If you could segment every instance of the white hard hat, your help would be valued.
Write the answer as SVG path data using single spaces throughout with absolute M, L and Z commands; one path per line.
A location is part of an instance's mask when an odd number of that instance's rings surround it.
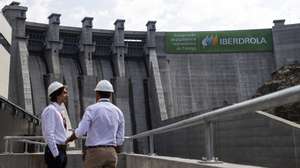
M 48 96 L 49 98 L 51 94 L 61 88 L 65 86 L 59 82 L 55 81 L 51 83 L 48 87 Z
M 95 91 L 112 92 L 110 93 L 113 93 L 114 92 L 112 84 L 108 81 L 106 80 L 101 80 L 101 82 L 100 80 L 96 86 Z

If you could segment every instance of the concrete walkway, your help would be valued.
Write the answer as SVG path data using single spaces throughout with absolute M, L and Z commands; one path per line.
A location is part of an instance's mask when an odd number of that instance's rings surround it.
M 203 162 L 198 160 L 192 159 L 187 159 L 174 157 L 160 156 L 154 156 L 156 155 L 151 156 L 138 154 L 127 154 L 123 153 L 119 155 L 118 168 L 164 168 L 168 167 L 177 168 L 261 168 L 263 167 L 245 165 L 235 164 L 222 162 L 214 163 Z M 46 168 L 44 162 L 44 158 L 43 153 L 15 153 L 13 154 L 0 154 L 0 168 Z M 83 168 L 81 151 L 68 151 L 68 163 L 67 168 Z

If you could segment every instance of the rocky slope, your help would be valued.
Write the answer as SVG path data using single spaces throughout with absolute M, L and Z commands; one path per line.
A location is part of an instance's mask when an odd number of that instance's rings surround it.
M 253 97 L 256 97 L 271 93 L 279 90 L 283 89 L 300 84 L 300 64 L 292 64 L 294 65 L 289 65 L 281 67 L 281 68 L 273 73 L 272 74 L 272 80 L 266 82 L 264 85 L 257 89 L 256 95 Z M 300 123 L 300 99 L 299 102 L 278 107 L 265 110 L 267 111 L 278 116 L 295 122 Z

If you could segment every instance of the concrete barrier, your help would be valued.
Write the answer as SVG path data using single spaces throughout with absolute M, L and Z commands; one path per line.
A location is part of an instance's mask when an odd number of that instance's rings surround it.
M 31 154 L 33 153 L 27 154 L 21 153 L 19 154 L 0 154 L 0 168 L 47 168 L 44 162 L 44 157 L 43 153 L 39 153 Z M 72 153 L 74 154 L 68 154 L 68 164 L 67 168 L 81 168 L 83 167 L 82 164 L 81 154 L 77 153 Z
M 135 154 L 128 154 L 125 156 L 126 160 L 126 168 L 164 168 L 168 167 L 175 168 L 263 168 L 261 167 L 254 166 L 235 164 L 222 162 L 216 163 L 212 163 L 202 162 L 198 160 L 192 159 L 186 159 L 173 157 L 159 156 L 151 156 Z
M 13 154 L 0 154 L 0 168 L 47 168 L 44 161 L 44 154 L 42 153 L 15 153 Z M 68 161 L 67 168 L 82 168 L 83 166 L 82 156 L 81 151 L 68 151 Z M 121 154 L 119 157 L 118 166 L 118 168 L 125 168 L 125 155 Z
M 120 154 L 118 162 L 118 168 L 164 168 L 168 167 L 175 168 L 263 168 L 261 167 L 252 166 L 246 165 L 242 165 L 222 162 L 216 163 L 199 162 L 199 160 L 178 158 L 174 157 L 158 156 L 152 156 L 136 154 Z M 0 154 L 0 168 L 47 168 L 44 162 L 44 158 L 43 153 L 33 153 L 35 154 L 30 153 L 26 154 L 22 153 L 18 154 Z M 69 151 L 68 154 L 68 163 L 67 168 L 83 168 L 82 156 L 80 151 Z

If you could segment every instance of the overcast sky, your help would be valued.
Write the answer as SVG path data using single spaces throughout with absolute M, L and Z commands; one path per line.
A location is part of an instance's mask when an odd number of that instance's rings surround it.
M 146 30 L 145 25 L 149 19 L 157 21 L 156 27 L 158 31 L 197 31 L 220 30 L 252 29 L 259 28 L 271 28 L 273 25 L 273 20 L 280 19 L 285 19 L 287 24 L 300 23 L 300 14 L 299 10 L 300 4 L 300 0 L 15 0 L 28 7 L 27 16 L 27 21 L 31 21 L 44 23 L 48 23 L 47 17 L 52 13 L 61 13 L 61 25 L 81 27 L 81 20 L 86 16 L 94 18 L 93 27 L 99 29 L 114 29 L 113 23 L 117 19 L 125 19 L 125 30 L 138 30 L 142 31 Z M 10 0 L 0 0 L 0 8 L 12 2 Z

